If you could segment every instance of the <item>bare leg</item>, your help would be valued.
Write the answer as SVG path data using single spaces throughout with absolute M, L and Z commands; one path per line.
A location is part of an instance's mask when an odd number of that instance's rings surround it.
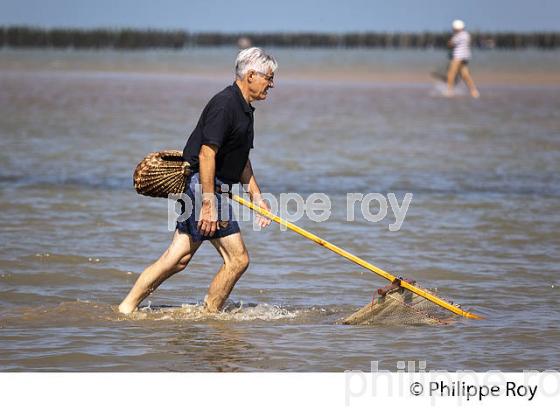
M 478 98 L 480 95 L 478 91 L 470 74 L 470 71 L 466 65 L 462 65 L 460 70 L 462 78 L 463 78 L 470 91 L 471 96 L 474 98 Z
M 182 233 L 176 230 L 171 245 L 161 256 L 157 261 L 144 270 L 129 293 L 119 306 L 120 313 L 128 314 L 134 311 L 140 303 L 160 285 L 164 281 L 176 273 L 184 269 L 187 265 L 194 254 L 201 244 L 200 242 L 194 242 L 188 234 Z
M 455 84 L 455 79 L 457 75 L 462 62 L 460 61 L 462 60 L 454 59 L 450 61 L 447 78 L 447 95 L 449 96 L 453 95 L 454 86 Z
M 211 240 L 211 242 L 223 258 L 224 263 L 214 278 L 209 287 L 208 294 L 205 299 L 205 307 L 210 312 L 216 312 L 220 310 L 229 296 L 236 283 L 246 270 L 249 264 L 249 258 L 248 253 L 240 233 L 236 233 L 225 237 Z

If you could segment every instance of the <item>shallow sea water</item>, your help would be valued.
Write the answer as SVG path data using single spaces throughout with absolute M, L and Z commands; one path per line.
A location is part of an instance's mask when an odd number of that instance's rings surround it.
M 428 370 L 558 370 L 560 241 L 560 172 L 560 88 L 553 86 L 522 84 L 481 86 L 482 99 L 442 98 L 437 84 L 346 79 L 321 79 L 322 70 L 328 71 L 324 51 L 281 50 L 288 69 L 283 79 L 281 70 L 268 100 L 256 104 L 256 136 L 252 162 L 262 189 L 275 195 L 294 191 L 306 198 L 313 192 L 327 193 L 333 206 L 329 220 L 318 224 L 303 217 L 297 224 L 394 274 L 405 276 L 487 318 L 482 321 L 461 319 L 448 326 L 344 326 L 335 323 L 372 300 L 373 292 L 387 282 L 291 232 L 281 232 L 277 225 L 257 233 L 247 221 L 241 226 L 251 257 L 251 266 L 233 291 L 225 313 L 204 316 L 200 305 L 220 261 L 212 245 L 203 246 L 187 269 L 165 282 L 131 318 L 118 314 L 115 309 L 141 271 L 165 250 L 173 234 L 167 230 L 167 201 L 137 196 L 130 181 L 135 164 L 150 151 L 182 148 L 208 98 L 231 82 L 231 75 L 205 69 L 205 60 L 212 68 L 235 57 L 233 48 L 179 53 L 120 53 L 0 52 L 0 255 L 0 371 L 320 371 L 369 370 L 371 361 L 379 361 L 379 368 L 396 371 L 398 360 L 425 361 Z M 400 231 L 389 231 L 394 215 L 374 224 L 359 217 L 347 222 L 347 193 L 394 192 L 400 203 L 406 192 L 414 196 Z M 420 66 L 429 67 L 426 58 L 387 50 L 380 72 L 417 59 Z M 365 50 L 348 55 L 340 72 L 375 64 Z M 493 68 L 514 57 L 489 54 L 480 60 Z M 299 61 L 318 78 L 298 77 L 293 71 Z M 549 63 L 559 59 L 547 54 Z

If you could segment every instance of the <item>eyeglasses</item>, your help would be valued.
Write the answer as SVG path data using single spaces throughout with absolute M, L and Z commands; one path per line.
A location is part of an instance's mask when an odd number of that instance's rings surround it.
M 255 71 L 255 73 L 261 75 L 267 82 L 272 83 L 274 82 L 274 75 L 268 75 L 265 73 L 259 71 Z

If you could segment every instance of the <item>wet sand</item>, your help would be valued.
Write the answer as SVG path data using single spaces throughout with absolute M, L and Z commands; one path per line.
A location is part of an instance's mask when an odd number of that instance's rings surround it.
M 403 50 L 399 51 L 355 49 L 271 49 L 281 62 L 276 78 L 278 82 L 291 81 L 366 84 L 385 84 L 389 86 L 408 84 L 428 85 L 435 82 L 430 73 L 434 71 L 444 73 L 447 61 L 445 50 Z M 176 51 L 158 50 L 142 52 L 127 51 L 123 52 L 111 51 L 3 50 L 0 62 L 0 71 L 60 71 L 109 72 L 135 74 L 173 75 L 212 80 L 231 78 L 230 66 L 237 50 L 226 48 L 205 48 Z M 481 85 L 522 86 L 550 86 L 554 88 L 560 84 L 560 72 L 557 68 L 560 61 L 559 53 L 552 51 L 526 50 L 520 51 L 486 50 L 475 52 L 470 68 L 476 82 Z

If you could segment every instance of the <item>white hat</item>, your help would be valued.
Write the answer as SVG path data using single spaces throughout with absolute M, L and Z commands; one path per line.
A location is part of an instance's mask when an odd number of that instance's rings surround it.
M 461 20 L 457 19 L 452 22 L 452 28 L 455 30 L 463 30 L 465 27 L 465 23 Z

